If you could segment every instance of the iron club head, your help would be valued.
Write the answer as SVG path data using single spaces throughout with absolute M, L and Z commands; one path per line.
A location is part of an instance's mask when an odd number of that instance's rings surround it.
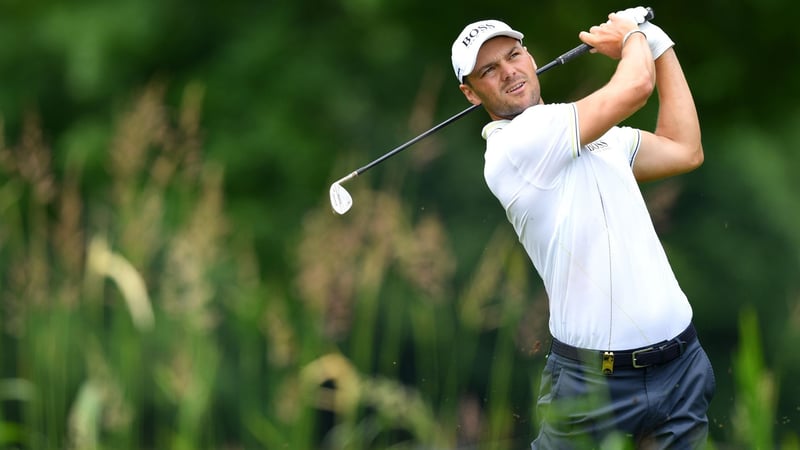
M 351 196 L 346 189 L 343 188 L 339 182 L 334 182 L 330 188 L 330 200 L 333 210 L 337 213 L 341 215 L 345 214 L 352 206 L 353 201 Z
M 331 186 L 329 192 L 331 206 L 335 212 L 341 215 L 345 214 L 352 207 L 353 201 L 351 196 L 347 190 L 341 184 L 359 175 L 359 171 L 355 171 L 335 182 Z

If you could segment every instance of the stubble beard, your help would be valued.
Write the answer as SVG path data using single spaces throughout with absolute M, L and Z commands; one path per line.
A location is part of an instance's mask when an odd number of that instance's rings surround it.
M 541 101 L 540 93 L 538 89 L 532 89 L 529 95 L 524 99 L 520 101 L 514 101 L 498 102 L 497 106 L 494 109 L 494 114 L 499 117 L 510 120 L 522 113 L 530 107 L 540 103 Z

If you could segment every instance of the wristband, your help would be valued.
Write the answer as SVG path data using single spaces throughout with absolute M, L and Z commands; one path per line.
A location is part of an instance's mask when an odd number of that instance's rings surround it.
M 623 38 L 622 41 L 621 47 L 625 48 L 624 47 L 625 45 L 627 40 L 635 33 L 640 33 L 647 39 L 646 35 L 642 30 L 638 29 L 634 29 L 626 33 Z

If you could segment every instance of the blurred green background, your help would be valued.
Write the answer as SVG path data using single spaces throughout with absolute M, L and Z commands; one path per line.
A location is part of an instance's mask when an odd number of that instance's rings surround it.
M 608 12 L 636 5 L 603 1 L 531 2 L 380 0 L 306 1 L 0 0 L 0 449 L 246 449 L 525 448 L 538 431 L 534 403 L 548 342 L 546 301 L 542 285 L 482 177 L 484 112 L 473 113 L 347 185 L 356 200 L 350 214 L 336 217 L 328 203 L 328 187 L 334 181 L 468 106 L 458 89 L 449 61 L 450 43 L 467 22 L 489 17 L 504 20 L 526 34 L 525 43 L 541 65 L 578 44 L 576 33 L 604 20 Z M 797 448 L 800 428 L 800 184 L 800 107 L 798 2 L 737 2 L 652 2 L 657 22 L 674 40 L 701 115 L 706 161 L 697 172 L 642 186 L 656 226 L 679 279 L 693 305 L 699 334 L 716 368 L 718 391 L 710 412 L 712 448 Z M 572 101 L 604 84 L 615 64 L 601 56 L 587 55 L 541 76 L 545 101 Z M 657 107 L 655 99 L 626 124 L 652 129 Z

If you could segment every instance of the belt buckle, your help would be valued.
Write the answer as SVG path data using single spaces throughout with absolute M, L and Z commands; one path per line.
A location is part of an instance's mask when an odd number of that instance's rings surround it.
M 637 363 L 637 355 L 640 353 L 651 351 L 655 349 L 654 347 L 650 347 L 646 348 L 634 351 L 631 353 L 632 361 L 632 366 L 635 368 L 642 368 L 647 367 L 651 364 L 641 364 L 641 365 Z
M 614 353 L 609 351 L 604 351 L 602 357 L 602 371 L 605 375 L 609 375 L 613 373 L 614 367 Z

